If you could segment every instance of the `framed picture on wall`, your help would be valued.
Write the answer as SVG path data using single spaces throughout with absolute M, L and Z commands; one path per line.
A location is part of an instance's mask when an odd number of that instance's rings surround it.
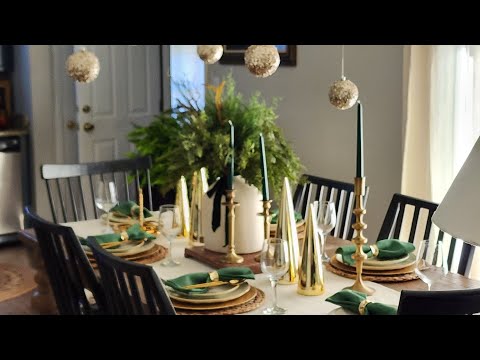
M 219 62 L 222 64 L 237 65 L 244 65 L 244 51 L 251 45 L 223 45 L 224 52 L 222 57 Z M 296 66 L 296 45 L 275 45 L 279 51 L 280 59 L 280 66 Z

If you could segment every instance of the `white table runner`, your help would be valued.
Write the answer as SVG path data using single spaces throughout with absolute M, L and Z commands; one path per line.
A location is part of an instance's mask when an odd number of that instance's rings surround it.
M 304 296 L 297 293 L 297 285 L 277 285 L 278 297 L 278 305 L 287 309 L 287 314 L 292 315 L 317 315 L 346 313 L 337 306 L 325 301 L 325 299 L 346 287 L 352 285 L 354 281 L 329 272 L 324 269 L 325 291 L 323 295 L 317 296 Z M 173 249 L 172 253 L 173 257 L 181 262 L 181 265 L 173 268 L 160 266 L 159 262 L 151 264 L 159 277 L 164 279 L 168 279 L 194 272 L 208 272 L 214 270 L 210 266 L 200 263 L 196 260 L 184 258 L 184 250 L 188 240 L 182 238 L 178 238 L 173 241 Z M 398 304 L 400 292 L 372 282 L 365 282 L 368 286 L 376 290 L 374 294 L 368 298 L 369 300 L 397 306 Z M 72 227 L 76 234 L 83 237 L 101 234 L 105 226 L 100 220 L 91 220 L 64 224 Z M 256 279 L 249 281 L 252 285 L 264 291 L 266 296 L 266 300 L 265 305 L 254 311 L 245 314 L 249 315 L 259 315 L 265 307 L 269 305 L 273 297 L 273 293 L 267 275 L 263 274 L 255 274 Z M 155 242 L 168 248 L 168 242 L 160 236 Z

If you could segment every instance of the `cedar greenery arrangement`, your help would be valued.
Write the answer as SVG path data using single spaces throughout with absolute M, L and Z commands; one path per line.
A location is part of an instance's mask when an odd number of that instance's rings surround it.
M 231 120 L 235 128 L 235 174 L 243 177 L 247 183 L 261 189 L 262 180 L 260 164 L 259 134 L 263 133 L 265 140 L 266 155 L 270 188 L 275 196 L 280 193 L 283 183 L 283 178 L 287 177 L 294 182 L 298 182 L 302 166 L 299 159 L 285 139 L 280 128 L 275 124 L 278 100 L 274 99 L 269 106 L 257 91 L 245 102 L 242 94 L 235 91 L 235 82 L 230 74 L 218 87 L 207 85 L 205 108 L 201 110 L 194 93 L 185 83 L 180 85 L 181 99 L 178 100 L 179 106 L 160 113 L 146 128 L 135 125 L 128 138 L 136 147 L 136 151 L 129 156 L 151 156 L 153 165 L 151 171 L 152 184 L 157 185 L 163 195 L 174 187 L 183 174 L 189 182 L 194 171 L 203 167 L 207 168 L 210 184 L 218 177 L 226 175 L 228 161 L 231 151 L 229 146 L 230 136 L 230 127 L 227 120 Z

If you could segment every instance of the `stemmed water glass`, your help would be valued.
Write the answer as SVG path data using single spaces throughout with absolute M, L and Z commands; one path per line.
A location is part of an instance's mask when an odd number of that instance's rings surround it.
M 95 199 L 95 203 L 98 208 L 106 213 L 106 227 L 103 232 L 106 233 L 111 233 L 114 231 L 110 228 L 109 219 L 109 213 L 112 208 L 118 203 L 118 199 L 116 186 L 113 181 L 110 182 L 98 181 L 96 185 Z
M 431 290 L 432 284 L 448 274 L 448 268 L 446 256 L 443 247 L 443 241 L 438 241 L 422 240 L 418 248 L 415 267 L 415 272 L 422 281 L 426 284 L 429 291 Z
M 180 265 L 180 262 L 173 259 L 172 254 L 172 242 L 175 237 L 181 233 L 182 227 L 182 220 L 180 210 L 178 206 L 169 204 L 167 205 L 162 205 L 159 210 L 159 228 L 161 233 L 166 237 L 169 242 L 169 247 L 167 256 L 162 262 L 161 260 L 161 265 L 171 267 Z
M 323 201 L 318 203 L 318 216 L 317 221 L 319 232 L 321 238 L 321 242 L 322 254 L 321 256 L 322 262 L 327 263 L 329 262 L 329 258 L 326 253 L 326 238 L 327 234 L 331 232 L 336 225 L 336 216 L 335 203 L 331 201 Z
M 262 273 L 268 274 L 274 294 L 272 306 L 267 308 L 263 312 L 263 314 L 273 315 L 286 313 L 286 309 L 282 308 L 277 305 L 277 286 L 278 280 L 286 274 L 289 268 L 289 262 L 288 243 L 286 240 L 277 238 L 272 238 L 265 240 L 260 259 Z

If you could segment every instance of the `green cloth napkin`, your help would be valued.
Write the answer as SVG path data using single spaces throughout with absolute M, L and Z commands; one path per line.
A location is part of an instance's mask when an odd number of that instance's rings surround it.
M 145 239 L 147 240 L 152 240 L 157 237 L 146 232 L 141 228 L 139 224 L 134 224 L 127 229 L 127 233 L 130 240 L 141 240 Z M 115 233 L 108 234 L 98 235 L 94 236 L 99 244 L 107 243 L 112 242 L 117 242 L 121 241 L 121 234 Z M 82 245 L 87 245 L 86 239 L 79 237 L 80 241 Z
M 377 259 L 382 260 L 388 260 L 397 259 L 405 256 L 415 250 L 415 246 L 413 244 L 395 239 L 384 239 L 386 240 L 381 240 L 376 243 L 379 250 L 377 257 Z M 353 266 L 355 263 L 351 256 L 355 253 L 356 249 L 356 245 L 349 245 L 338 248 L 336 251 L 337 254 L 341 254 L 343 262 L 346 264 Z M 374 256 L 369 245 L 363 245 L 363 252 L 370 258 Z
M 348 289 L 336 293 L 325 300 L 327 301 L 340 306 L 353 312 L 359 315 L 359 306 L 361 302 L 367 298 L 366 294 L 356 291 Z M 394 307 L 380 303 L 371 302 L 366 305 L 365 310 L 365 315 L 396 315 L 398 310 Z
M 121 216 L 132 217 L 138 218 L 139 216 L 139 206 L 133 201 L 121 201 L 115 206 L 111 209 L 111 212 Z M 145 218 L 151 217 L 152 215 L 150 211 L 146 208 L 144 207 L 143 211 L 144 217 Z
M 270 212 L 271 216 L 271 220 L 270 223 L 272 224 L 276 224 L 278 220 L 279 209 L 277 208 Z M 303 219 L 302 215 L 299 212 L 295 211 L 294 213 L 295 217 L 295 221 L 298 222 Z
M 192 293 L 204 293 L 208 291 L 208 288 L 196 289 L 184 289 L 185 286 L 204 283 L 211 282 L 210 276 L 208 272 L 201 272 L 197 273 L 192 273 L 181 276 L 180 277 L 168 280 L 164 280 L 164 283 L 178 292 L 187 294 Z M 216 270 L 220 281 L 238 280 L 247 279 L 256 279 L 251 269 L 244 267 L 227 267 Z

